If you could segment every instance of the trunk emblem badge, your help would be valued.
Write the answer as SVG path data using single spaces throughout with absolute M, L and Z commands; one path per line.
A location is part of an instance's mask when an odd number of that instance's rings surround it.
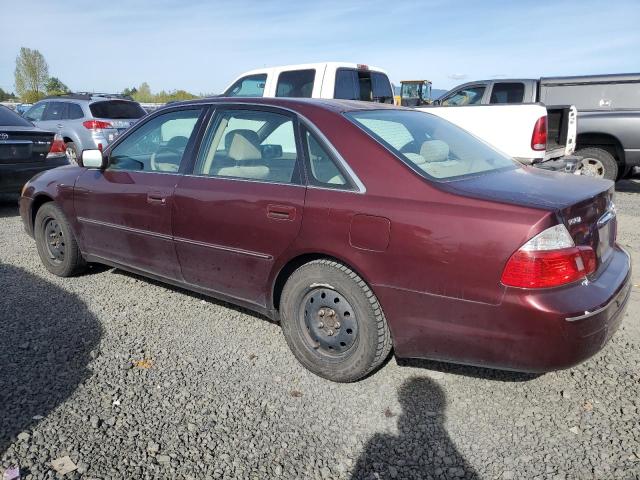
M 568 221 L 568 223 L 570 226 L 573 225 L 580 223 L 582 220 L 583 219 L 579 216 L 571 218 Z
M 7 140 L 9 137 L 10 136 L 6 133 L 0 133 L 0 140 Z

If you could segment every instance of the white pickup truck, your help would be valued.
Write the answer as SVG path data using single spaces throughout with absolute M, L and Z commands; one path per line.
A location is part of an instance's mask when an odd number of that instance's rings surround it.
M 465 105 L 420 107 L 419 109 L 441 117 L 467 130 L 522 163 L 543 166 L 553 165 L 551 169 L 564 169 L 564 162 L 546 162 L 572 154 L 575 148 L 576 126 L 576 110 L 572 106 L 547 108 L 542 104 L 521 104 L 517 105 Z M 222 95 L 228 97 L 292 97 L 359 100 L 387 103 L 393 103 L 393 87 L 386 72 L 379 68 L 362 64 L 329 62 L 262 68 L 249 71 L 236 78 Z

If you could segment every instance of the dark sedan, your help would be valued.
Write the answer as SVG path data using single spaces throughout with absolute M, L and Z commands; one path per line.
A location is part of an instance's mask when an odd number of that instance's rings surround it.
M 613 182 L 525 168 L 443 119 L 419 111 L 346 101 L 217 98 L 172 105 L 151 114 L 103 151 L 84 151 L 81 166 L 71 166 L 44 173 L 27 184 L 19 204 L 26 230 L 35 236 L 40 257 L 48 270 L 61 277 L 81 273 L 89 262 L 104 263 L 245 306 L 281 322 L 284 335 L 296 359 L 316 374 L 337 381 L 355 381 L 378 367 L 393 349 L 397 357 L 419 357 L 499 368 L 538 372 L 569 367 L 586 359 L 603 347 L 620 324 L 630 291 L 630 259 L 617 243 Z
M 0 193 L 19 193 L 24 184 L 32 177 L 39 172 L 68 164 L 64 144 L 61 138 L 55 138 L 55 134 L 38 128 L 5 106 L 0 105 Z

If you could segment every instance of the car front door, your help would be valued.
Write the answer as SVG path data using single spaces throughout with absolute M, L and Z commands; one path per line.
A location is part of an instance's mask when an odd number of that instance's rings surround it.
M 300 229 L 306 189 L 302 183 L 300 152 L 296 117 L 278 110 L 254 107 L 218 109 L 204 137 L 192 175 L 185 175 L 179 182 L 174 194 L 174 238 L 183 276 L 186 282 L 244 302 L 265 307 L 267 302 L 268 280 L 274 263 L 295 239 Z
M 198 125 L 203 112 L 202 106 L 172 110 L 152 117 L 130 133 L 108 151 L 108 167 L 104 170 L 90 169 L 83 173 L 76 182 L 74 201 L 84 251 L 98 260 L 104 260 L 170 279 L 182 280 L 172 238 L 171 212 L 173 199 L 173 191 L 181 176 L 180 166 L 185 165 L 192 152 Z

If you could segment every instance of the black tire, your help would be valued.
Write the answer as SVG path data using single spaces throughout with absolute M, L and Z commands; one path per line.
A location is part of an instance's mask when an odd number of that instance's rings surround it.
M 52 201 L 41 206 L 36 215 L 34 229 L 37 249 L 42 262 L 48 271 L 60 277 L 69 277 L 82 272 L 87 265 L 78 247 L 76 239 L 64 214 Z
M 582 164 L 578 166 L 577 174 L 582 174 L 599 178 L 603 178 L 615 181 L 618 179 L 618 165 L 613 155 L 604 149 L 596 147 L 588 147 L 576 150 L 575 155 L 583 157 Z
M 284 336 L 291 350 L 300 363 L 312 372 L 324 378 L 338 382 L 351 382 L 361 379 L 381 365 L 391 351 L 391 337 L 383 311 L 375 295 L 361 277 L 347 267 L 335 261 L 326 259 L 313 261 L 298 268 L 288 279 L 283 289 L 280 304 L 280 317 Z
M 77 165 L 78 163 L 78 150 L 75 143 L 73 142 L 66 142 L 65 145 L 67 158 L 70 164 L 74 164 Z

